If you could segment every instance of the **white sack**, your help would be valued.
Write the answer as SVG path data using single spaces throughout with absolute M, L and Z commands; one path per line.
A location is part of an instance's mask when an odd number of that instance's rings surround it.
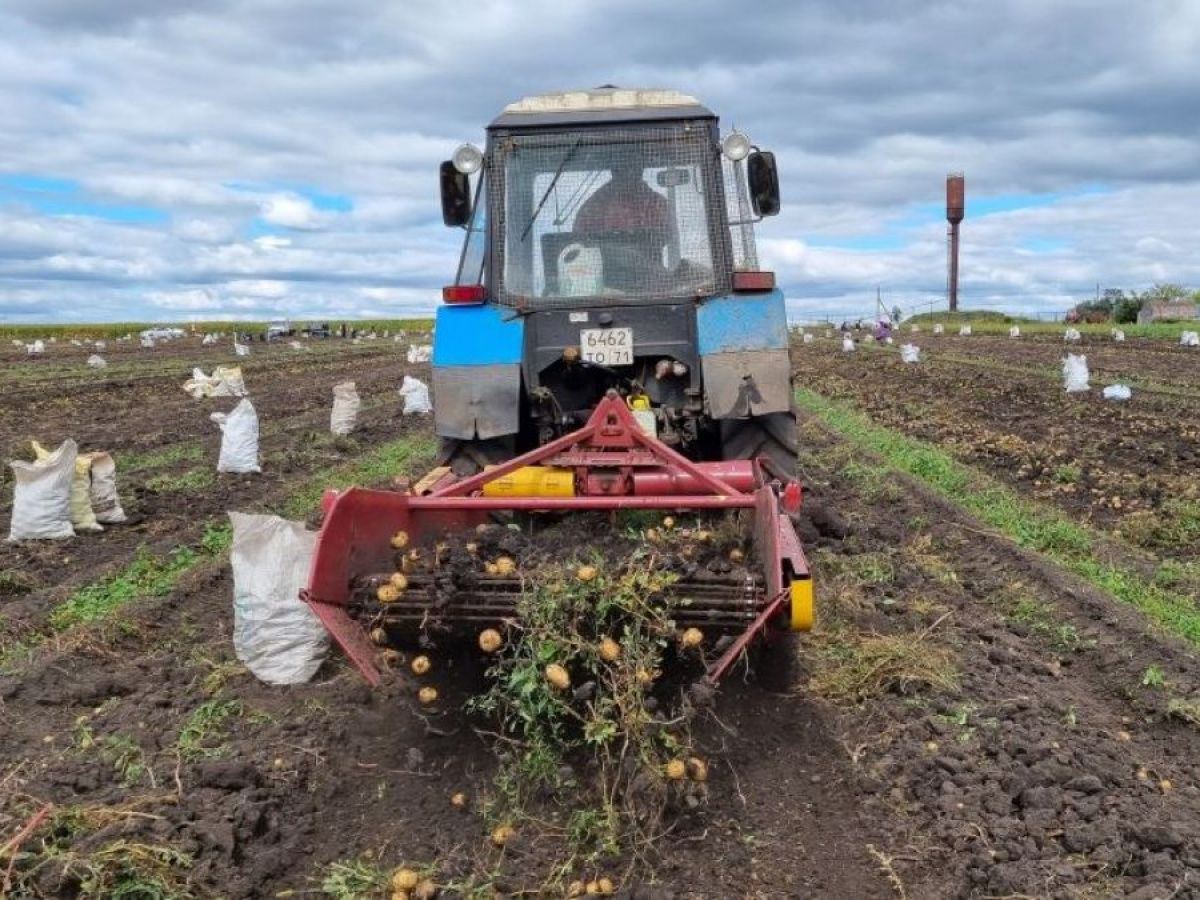
M 222 439 L 218 464 L 218 471 L 232 473 L 256 473 L 261 471 L 258 461 L 258 442 L 259 430 L 256 412 L 248 399 L 243 399 L 229 414 L 213 413 L 210 418 L 219 425 L 222 431 Z
M 118 524 L 126 521 L 127 517 L 121 505 L 116 486 L 116 467 L 112 456 L 106 452 L 94 452 L 86 455 L 91 459 L 90 501 L 97 521 L 103 524 Z
M 960 327 L 959 334 L 961 336 L 970 336 L 972 333 L 972 326 L 968 325 L 963 325 Z
M 432 413 L 433 409 L 430 397 L 428 386 L 418 379 L 405 375 L 399 392 L 404 401 L 404 406 L 402 411 L 404 415 Z
M 1012 326 L 1009 330 L 1009 338 L 1020 338 L 1020 329 L 1016 326 Z
M 935 335 L 940 335 L 944 334 L 944 325 L 940 323 L 936 323 L 934 327 L 933 331 Z
M 1081 334 L 1077 329 L 1069 328 L 1064 331 L 1064 340 L 1068 342 L 1077 342 L 1081 340 Z
M 813 343 L 814 339 L 814 335 L 810 333 L 806 333 L 802 335 L 802 340 L 804 344 L 808 344 Z
M 299 341 L 294 340 L 289 342 L 289 347 L 294 350 L 305 351 L 309 349 Z
M 235 340 L 233 345 L 236 355 L 240 357 L 248 356 L 250 352 L 249 346 L 244 344 L 239 343 Z
M 916 363 L 920 362 L 920 348 L 912 344 L 906 344 L 901 346 L 901 358 L 904 363 Z
M 1063 373 L 1066 392 L 1086 392 L 1089 388 L 1089 374 L 1085 355 L 1068 354 L 1063 363 Z
M 914 324 L 910 326 L 910 333 L 919 333 L 920 329 L 919 325 Z
M 217 338 L 213 333 L 205 334 L 202 340 L 202 345 L 211 345 L 217 343 Z
M 1113 329 L 1112 334 L 1113 340 L 1116 342 L 1125 342 L 1125 334 L 1123 330 L 1119 329 Z
M 1131 390 L 1128 386 L 1121 384 L 1115 384 L 1104 387 L 1102 394 L 1105 399 L 1120 400 L 1128 400 L 1131 396 Z
M 44 353 L 45 345 L 42 340 L 38 339 L 33 342 L 33 343 L 26 345 L 27 355 L 35 355 Z
M 842 338 L 842 351 L 847 353 L 855 351 L 855 344 L 853 340 L 850 336 L 847 335 Z
M 24 347 L 25 345 L 23 341 L 13 338 L 15 339 L 11 339 L 11 344 L 15 347 Z
M 430 362 L 432 358 L 432 345 L 410 345 L 407 352 L 407 361 L 410 363 L 417 363 Z
M 148 337 L 142 337 L 140 340 L 141 347 L 146 348 L 152 348 L 156 345 L 153 339 Z
M 107 367 L 106 361 L 100 355 L 93 354 L 88 357 L 87 364 L 90 367 L 98 369 L 103 369 Z
M 823 333 L 824 338 L 828 339 L 832 337 L 832 331 L 828 329 L 826 331 L 825 329 L 824 334 Z
M 73 338 L 70 342 L 72 346 L 78 347 L 82 347 L 82 343 L 78 340 Z
M 307 682 L 318 670 L 328 651 L 328 634 L 314 613 L 299 598 L 299 592 L 305 587 L 316 542 L 317 533 L 306 531 L 301 523 L 288 521 L 275 516 L 229 512 L 233 532 L 231 558 L 234 583 L 233 609 L 234 613 L 233 640 L 236 656 L 259 679 L 270 684 L 294 684 Z
M 91 457 L 85 454 L 76 454 L 74 466 L 74 473 L 71 484 L 69 500 L 71 524 L 76 533 L 83 532 L 98 532 L 103 530 L 96 517 L 91 505 L 90 494 L 90 479 Z M 31 442 L 38 463 L 48 462 L 53 454 L 35 440 Z
M 75 533 L 71 523 L 70 497 L 78 446 L 71 440 L 67 440 L 42 461 L 31 463 L 19 460 L 10 463 L 15 482 L 9 541 L 73 537 Z
M 94 346 L 97 351 L 102 351 L 106 349 L 106 342 L 101 340 L 94 341 Z
M 1184 346 L 1193 347 L 1200 347 L 1200 333 L 1193 331 L 1183 331 L 1181 334 L 1180 344 Z
M 354 430 L 361 403 L 354 380 L 334 385 L 333 391 L 334 399 L 331 415 L 330 426 L 331 433 L 338 435 L 348 435 Z
M 213 371 L 212 375 L 208 376 L 198 367 L 193 369 L 192 378 L 182 386 L 195 400 L 207 397 L 245 396 L 246 390 L 240 367 L 232 366 L 218 366 Z

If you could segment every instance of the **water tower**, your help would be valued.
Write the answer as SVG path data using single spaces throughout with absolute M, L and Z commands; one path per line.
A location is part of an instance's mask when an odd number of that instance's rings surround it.
M 965 176 L 962 172 L 949 174 L 946 179 L 946 218 L 949 224 L 948 231 L 948 266 L 947 285 L 948 305 L 951 312 L 957 311 L 958 300 L 959 227 L 965 215 Z

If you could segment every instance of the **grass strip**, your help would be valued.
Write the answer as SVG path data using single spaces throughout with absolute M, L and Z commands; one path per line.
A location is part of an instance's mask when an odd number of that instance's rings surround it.
M 201 539 L 195 546 L 180 547 L 165 556 L 157 556 L 142 548 L 125 568 L 111 576 L 81 587 L 50 613 L 50 626 L 53 631 L 60 632 L 77 625 L 93 622 L 106 618 L 116 609 L 134 600 L 149 597 L 164 596 L 172 590 L 184 573 L 200 563 L 218 557 L 229 548 L 233 533 L 228 525 L 209 525 Z
M 319 472 L 307 480 L 306 484 L 291 494 L 284 505 L 284 514 L 290 516 L 304 516 L 317 507 L 325 489 L 344 489 L 355 485 L 366 486 L 385 483 L 395 476 L 411 472 L 420 463 L 433 457 L 435 446 L 432 436 L 407 437 L 380 445 L 367 452 L 350 465 L 333 467 Z
M 1154 581 L 1148 581 L 1134 570 L 1097 559 L 1100 536 L 1039 503 L 1025 499 L 1016 492 L 972 468 L 956 461 L 944 450 L 877 425 L 852 406 L 828 399 L 808 389 L 800 389 L 795 397 L 800 406 L 851 443 L 880 457 L 889 468 L 912 476 L 1025 548 L 1039 553 L 1115 597 L 1134 606 L 1159 625 L 1191 642 L 1200 646 L 1200 611 L 1192 599 Z

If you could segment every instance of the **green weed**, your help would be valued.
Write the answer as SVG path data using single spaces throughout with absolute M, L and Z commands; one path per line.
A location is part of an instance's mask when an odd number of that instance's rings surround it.
M 153 477 L 147 480 L 145 484 L 147 489 L 160 493 L 199 491 L 212 485 L 215 481 L 215 477 L 211 469 L 197 467 L 175 475 L 165 474 Z
M 130 786 L 139 784 L 147 773 L 147 765 L 142 748 L 127 735 L 107 735 L 99 744 L 100 755 L 103 760 L 113 766 L 125 785 Z
M 176 748 L 182 757 L 189 760 L 218 757 L 225 752 L 223 737 L 229 720 L 243 716 L 244 706 L 240 700 L 214 698 L 205 702 L 195 709 L 182 726 L 176 742 Z
M 1165 675 L 1159 666 L 1152 664 L 1144 672 L 1142 678 L 1142 686 L 1158 689 L 1165 687 L 1166 683 Z
M 1082 472 L 1079 466 L 1074 464 L 1064 464 L 1054 467 L 1052 474 L 1053 480 L 1059 483 L 1066 484 L 1073 484 L 1078 483 L 1082 476 Z
M 189 442 L 139 454 L 130 453 L 119 454 L 116 460 L 119 471 L 129 473 L 138 472 L 183 463 L 198 463 L 204 460 L 204 449 L 200 444 Z
M 389 885 L 390 873 L 374 860 L 366 857 L 348 861 L 336 861 L 328 865 L 319 887 L 323 893 L 334 900 L 371 900 L 383 895 Z

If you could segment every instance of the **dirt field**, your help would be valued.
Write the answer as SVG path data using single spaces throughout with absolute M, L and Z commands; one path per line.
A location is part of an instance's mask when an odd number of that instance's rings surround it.
M 403 862 L 423 869 L 447 896 L 565 896 L 567 882 L 607 875 L 626 898 L 1200 897 L 1200 669 L 1194 647 L 1046 557 L 1020 548 L 917 480 L 893 473 L 812 414 L 802 415 L 802 469 L 807 491 L 800 527 L 818 584 L 819 627 L 798 642 L 800 669 L 790 690 L 773 693 L 738 671 L 693 730 L 699 752 L 711 763 L 706 802 L 677 814 L 645 854 L 587 862 L 518 835 L 501 850 L 489 844 L 486 810 L 496 766 L 485 725 L 461 707 L 484 683 L 476 655 L 436 655 L 430 678 L 442 696 L 432 708 L 417 705 L 415 678 L 400 664 L 374 692 L 334 653 L 310 685 L 278 689 L 258 683 L 234 658 L 225 510 L 270 510 L 303 519 L 323 486 L 423 472 L 432 447 L 428 422 L 401 418 L 396 388 L 405 372 L 427 379 L 428 367 L 405 364 L 402 343 L 362 343 L 331 342 L 304 352 L 259 347 L 242 367 L 264 431 L 262 476 L 215 475 L 218 432 L 207 416 L 232 400 L 193 401 L 179 388 L 193 367 L 232 362 L 231 353 L 187 344 L 111 352 L 109 371 L 89 372 L 78 349 L 57 348 L 35 361 L 0 349 L 6 407 L 0 447 L 23 454 L 27 437 L 114 451 L 129 524 L 62 543 L 3 545 L 0 557 L 0 895 L 52 897 L 386 897 L 385 875 Z M 834 341 L 795 346 L 797 384 L 868 411 L 876 423 L 929 441 L 1030 497 L 1096 526 L 1145 564 L 1195 562 L 1200 549 L 1188 519 L 1198 447 L 1194 403 L 1200 356 L 1158 344 L 1087 348 L 1095 386 L 1120 373 L 1148 387 L 1125 406 L 1066 396 L 1052 376 L 1063 348 L 1054 342 L 946 338 L 921 340 L 929 361 L 911 368 L 886 351 L 841 355 Z M 352 377 L 365 403 L 359 431 L 346 440 L 327 435 L 331 386 Z M 5 481 L 0 526 L 7 530 L 12 483 Z

